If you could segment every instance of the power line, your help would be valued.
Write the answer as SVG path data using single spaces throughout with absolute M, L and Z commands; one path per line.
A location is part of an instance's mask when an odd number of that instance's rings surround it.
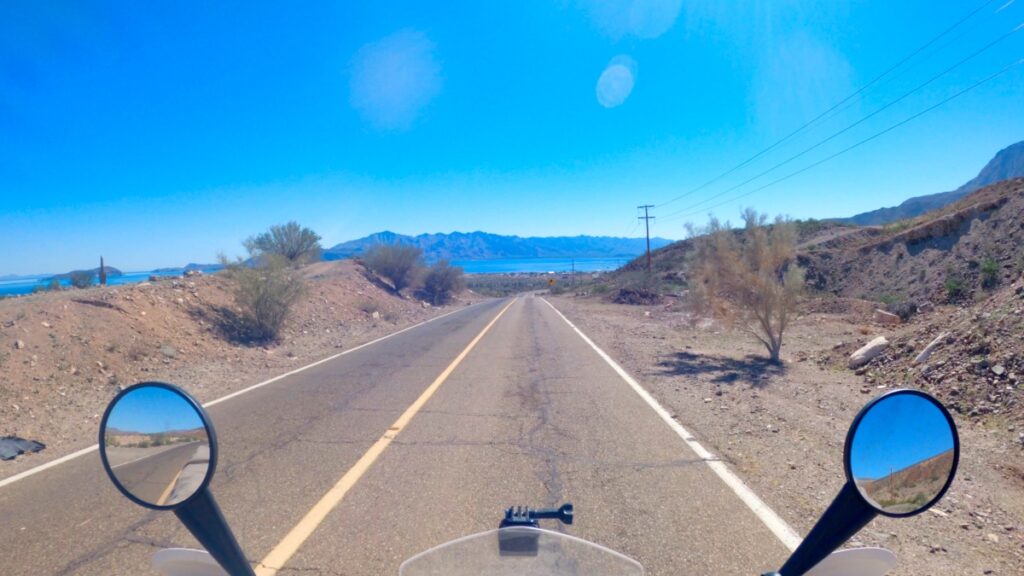
M 831 141 L 882 112 L 904 100 L 942 77 L 988 50 L 1000 42 L 1024 29 L 1024 22 L 1017 26 L 951 66 L 942 71 L 916 87 L 827 137 L 763 171 L 735 185 L 705 199 L 669 214 L 664 218 L 670 218 L 683 212 L 687 212 L 698 206 L 710 202 L 742 187 L 780 168 Z
M 698 186 L 657 206 L 664 207 L 703 189 L 731 174 L 787 141 L 817 122 L 844 104 L 848 102 L 885 77 L 950 32 L 955 29 L 996 0 L 986 0 L 979 6 L 897 63 L 889 68 L 830 108 L 802 125 L 779 140 L 733 167 Z M 998 9 L 997 13 L 1014 2 L 1016 0 L 1011 0 L 1002 7 Z
M 930 107 L 915 114 L 879 132 L 829 156 L 805 167 L 757 188 L 715 205 L 697 211 L 684 214 L 664 221 L 670 221 L 694 215 L 704 211 L 720 207 L 768 188 L 812 169 L 875 139 L 951 101 L 1004 74 L 1013 68 L 1024 63 L 1024 58 L 1006 66 L 1002 69 Z

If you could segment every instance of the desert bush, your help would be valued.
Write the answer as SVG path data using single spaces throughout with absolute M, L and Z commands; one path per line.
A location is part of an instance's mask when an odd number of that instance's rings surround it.
M 248 238 L 242 243 L 252 257 L 257 258 L 270 255 L 278 255 L 294 266 L 318 260 L 321 254 L 320 237 L 313 230 L 301 226 L 293 220 L 283 225 L 271 226 L 268 231 Z
M 362 300 L 357 304 L 357 308 L 361 311 L 367 314 L 371 314 L 375 312 L 379 311 L 379 305 L 372 300 Z
M 998 275 L 1000 267 L 998 262 L 989 256 L 982 261 L 980 268 L 981 287 L 988 289 L 993 288 L 998 282 Z
M 294 305 L 304 293 L 305 286 L 302 280 L 289 269 L 289 260 L 279 255 L 266 255 L 256 267 L 248 265 L 240 260 L 233 263 L 222 260 L 226 275 L 235 282 L 234 300 L 241 312 L 239 316 L 231 319 L 227 328 L 232 338 L 248 343 L 269 342 L 278 340 L 282 329 Z
M 957 301 L 964 297 L 965 293 L 965 289 L 963 280 L 956 276 L 948 276 L 944 284 L 947 300 L 951 302 Z
M 918 305 L 916 301 L 900 298 L 886 304 L 886 310 L 891 313 L 899 316 L 904 322 L 918 312 Z
M 411 246 L 399 244 L 377 244 L 367 251 L 363 257 L 363 261 L 366 267 L 379 276 L 389 281 L 397 292 L 414 285 L 418 279 L 419 273 L 422 268 L 422 251 L 418 248 Z
M 765 346 L 772 362 L 779 362 L 783 336 L 804 290 L 805 272 L 796 263 L 796 228 L 792 221 L 779 216 L 768 226 L 767 217 L 749 208 L 742 212 L 744 230 L 736 231 L 712 217 L 697 242 L 693 257 L 694 280 L 689 303 L 701 314 L 710 315 L 740 326 Z
M 45 287 L 49 291 L 58 291 L 63 290 L 60 281 L 56 278 L 52 278 Z
M 94 273 L 90 271 L 74 271 L 70 273 L 69 278 L 71 285 L 76 288 L 82 289 L 87 288 L 93 284 L 95 277 Z
M 37 294 L 46 291 L 46 287 L 45 286 L 40 284 L 41 285 L 36 285 L 32 287 L 31 292 L 33 294 Z
M 451 300 L 452 296 L 465 288 L 463 269 L 457 266 L 451 266 L 447 260 L 440 260 L 428 269 L 424 275 L 421 291 L 433 305 L 442 305 Z

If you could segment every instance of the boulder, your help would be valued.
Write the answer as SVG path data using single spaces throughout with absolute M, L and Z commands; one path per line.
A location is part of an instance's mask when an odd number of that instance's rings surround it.
M 947 332 L 943 332 L 926 346 L 915 358 L 913 362 L 915 364 L 919 364 L 928 360 L 928 359 L 935 349 L 948 337 L 949 333 Z
M 874 321 L 883 325 L 897 325 L 901 323 L 901 320 L 899 316 L 877 308 L 874 313 Z
M 847 364 L 850 369 L 856 369 L 866 364 L 875 357 L 879 355 L 889 344 L 888 340 L 884 336 L 880 336 L 868 342 L 865 346 L 852 353 Z
M 929 313 L 934 311 L 935 307 L 933 303 L 929 301 L 927 301 L 918 305 L 918 313 Z

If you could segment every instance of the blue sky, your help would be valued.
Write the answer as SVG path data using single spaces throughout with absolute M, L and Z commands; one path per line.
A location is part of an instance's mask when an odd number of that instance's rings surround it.
M 851 469 L 855 478 L 877 479 L 953 449 L 953 436 L 945 417 L 935 405 L 919 396 L 907 394 L 897 394 L 879 402 L 862 420 L 857 430 L 851 450 Z
M 175 430 L 190 430 L 204 427 L 196 410 L 180 395 L 165 388 L 150 386 L 136 389 L 122 398 L 111 413 L 108 422 L 108 426 L 124 431 L 147 433 Z
M 936 47 L 855 99 L 839 114 L 715 184 L 661 207 L 766 147 L 860 87 L 985 2 L 713 0 L 570 0 L 432 3 L 399 1 L 322 3 L 55 2 L 16 0 L 4 3 L 0 29 L 0 239 L 9 249 L 0 260 L 0 274 L 54 272 L 94 265 L 100 255 L 126 271 L 212 261 L 219 251 L 237 255 L 242 238 L 292 218 L 320 232 L 327 246 L 385 229 L 409 234 L 476 230 L 519 235 L 638 235 L 636 205 L 656 204 L 653 235 L 681 238 L 685 220 L 702 221 L 708 206 L 690 206 L 747 179 L 891 101 L 1024 21 L 1024 2 L 993 0 Z M 847 215 L 899 202 L 910 196 L 953 189 L 972 177 L 996 151 L 1024 138 L 1022 65 L 896 131 L 800 176 L 713 209 L 718 216 L 735 219 L 741 206 L 803 218 Z M 886 111 L 769 176 L 784 175 L 900 121 L 1024 57 L 1024 33 L 1014 34 Z M 720 198 L 725 201 L 772 179 L 767 176 Z

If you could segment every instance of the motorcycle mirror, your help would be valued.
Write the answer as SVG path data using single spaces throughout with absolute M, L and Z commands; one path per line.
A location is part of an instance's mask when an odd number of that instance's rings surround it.
M 959 439 L 954 422 L 948 411 L 932 396 L 917 390 L 902 389 L 887 393 L 869 402 L 856 416 L 847 434 L 844 452 L 844 462 L 847 481 L 828 508 L 781 569 L 764 576 L 800 576 L 805 574 L 855 534 L 880 513 L 891 517 L 908 517 L 922 512 L 940 500 L 952 483 L 959 460 Z
M 863 499 L 880 514 L 893 517 L 909 517 L 923 512 L 940 500 L 953 481 L 959 460 L 959 437 L 950 413 L 931 396 L 915 390 L 897 390 L 868 404 L 853 422 L 846 441 L 844 457 L 847 478 L 857 489 Z
M 198 402 L 177 386 L 161 382 L 144 382 L 127 388 L 118 394 L 108 406 L 101 421 L 99 441 L 101 459 L 106 472 L 118 490 L 135 503 L 155 510 L 171 510 L 228 574 L 235 576 L 254 576 L 253 571 L 208 488 L 216 468 L 217 456 L 216 436 L 211 420 Z
M 203 408 L 180 389 L 169 384 L 150 382 L 126 388 L 109 405 L 101 423 L 100 454 L 107 473 L 117 488 L 127 497 L 138 504 L 152 509 L 169 510 L 182 505 L 207 487 L 216 468 L 216 443 L 213 429 Z

